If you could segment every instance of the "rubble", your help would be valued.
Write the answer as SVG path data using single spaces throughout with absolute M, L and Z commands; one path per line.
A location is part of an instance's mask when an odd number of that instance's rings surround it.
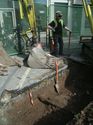
M 1 44 L 0 47 L 0 64 L 3 66 L 12 66 L 16 65 L 14 60 L 10 57 L 2 46 Z

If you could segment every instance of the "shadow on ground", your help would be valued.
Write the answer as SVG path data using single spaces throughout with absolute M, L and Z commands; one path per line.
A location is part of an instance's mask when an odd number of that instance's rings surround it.
M 83 110 L 93 99 L 93 70 L 92 68 L 85 65 L 80 64 L 73 62 L 69 60 L 69 68 L 70 72 L 68 77 L 65 83 L 65 88 L 71 91 L 73 94 L 72 98 L 70 99 L 66 107 L 59 109 L 54 110 L 49 114 L 48 114 L 37 121 L 34 125 L 52 125 L 50 124 L 59 125 L 74 125 L 77 123 L 69 122 L 74 120 L 78 113 L 79 115 Z M 83 118 L 84 122 L 85 120 L 87 124 L 88 122 L 88 118 L 86 117 L 87 118 Z M 81 125 L 81 122 L 79 121 L 78 125 Z M 79 118 L 79 116 L 77 119 L 78 122 Z M 82 117 L 81 120 L 82 121 Z

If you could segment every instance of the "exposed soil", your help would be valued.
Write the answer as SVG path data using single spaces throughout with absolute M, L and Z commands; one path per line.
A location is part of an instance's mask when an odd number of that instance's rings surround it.
M 68 61 L 69 68 L 69 72 L 68 74 L 68 70 L 63 74 L 59 76 L 59 81 L 60 93 L 58 94 L 55 89 L 54 86 L 54 79 L 52 79 L 45 81 L 39 86 L 32 90 L 31 89 L 27 91 L 12 99 L 9 104 L 6 105 L 8 106 L 3 106 L 3 110 L 1 110 L 2 112 L 0 125 L 52 125 L 50 124 L 57 125 L 88 125 L 93 124 L 93 98 L 93 69 L 90 67 L 70 61 Z M 33 105 L 31 102 L 29 95 L 30 91 L 32 93 L 33 97 Z

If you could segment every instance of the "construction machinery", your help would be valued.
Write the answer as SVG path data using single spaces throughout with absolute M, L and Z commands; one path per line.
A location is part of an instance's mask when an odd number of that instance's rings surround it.
M 86 0 L 82 0 L 85 12 L 86 15 L 89 21 L 92 34 L 93 36 L 93 0 L 92 0 L 88 3 Z
M 91 31 L 91 36 L 80 36 L 80 43 L 82 43 L 82 54 L 87 61 L 88 63 L 92 63 L 93 65 L 93 0 L 90 0 L 89 2 L 86 0 L 82 0 L 82 1 L 84 8 L 85 13 L 87 18 L 88 19 Z
M 35 36 L 36 34 L 36 20 L 35 13 L 34 4 L 33 0 L 17 0 L 19 1 L 20 15 L 21 20 L 24 19 L 25 15 L 27 16 L 30 28 L 29 26 L 29 28 L 34 31 L 35 32 L 33 32 Z
M 33 45 L 36 40 L 37 33 L 36 32 L 36 22 L 35 11 L 34 4 L 33 0 L 18 0 L 19 10 L 19 17 L 17 17 L 17 24 L 16 33 L 18 37 L 18 48 L 19 52 L 22 52 L 23 50 L 24 48 L 24 50 L 27 49 L 28 45 L 29 47 Z M 26 29 L 24 29 L 24 24 L 22 24 L 22 23 L 25 19 L 28 24 Z M 16 14 L 17 16 L 17 13 Z
M 0 42 L 4 48 L 8 53 L 12 55 L 17 54 L 19 53 L 17 52 L 23 52 L 23 49 L 27 48 L 27 45 L 33 42 L 33 38 L 37 36 L 36 31 L 36 20 L 35 15 L 34 0 L 6 0 L 6 2 L 2 0 L 0 2 Z

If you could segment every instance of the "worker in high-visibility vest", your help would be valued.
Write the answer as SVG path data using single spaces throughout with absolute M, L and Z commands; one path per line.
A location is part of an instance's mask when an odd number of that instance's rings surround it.
M 67 26 L 66 27 L 62 18 L 63 14 L 59 11 L 57 11 L 55 15 L 55 19 L 48 24 L 48 30 L 49 28 L 52 32 L 51 40 L 52 42 L 51 41 L 52 47 L 54 46 L 52 54 L 56 56 L 62 56 L 63 54 L 63 28 L 70 32 L 71 34 L 71 31 Z

